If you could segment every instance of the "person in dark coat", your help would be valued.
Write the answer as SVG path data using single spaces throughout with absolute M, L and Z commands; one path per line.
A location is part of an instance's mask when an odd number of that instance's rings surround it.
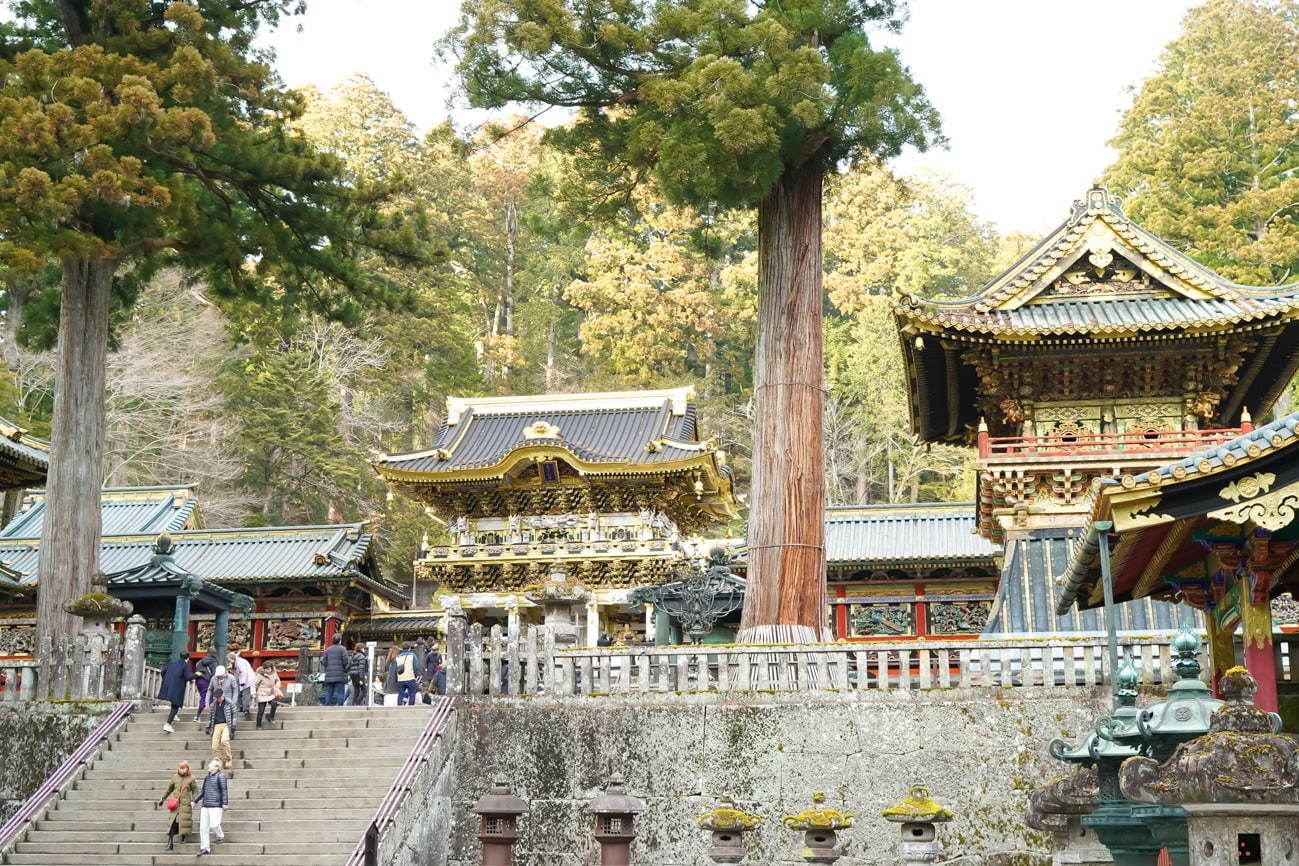
M 207 705 L 209 684 L 214 677 L 216 669 L 220 664 L 215 654 L 216 649 L 210 649 L 206 655 L 198 661 L 195 667 L 196 686 L 199 696 L 199 701 L 194 721 L 199 722 Z
M 323 704 L 327 706 L 343 706 L 345 690 L 349 677 L 350 660 L 348 651 L 343 644 L 341 635 L 334 635 L 332 645 L 324 651 L 323 663 L 324 671 L 324 682 Z
M 364 645 L 358 641 L 350 657 L 349 666 L 349 677 L 351 682 L 353 695 L 353 705 L 361 706 L 367 704 L 366 689 L 368 670 L 368 654 Z
M 170 661 L 161 672 L 161 686 L 157 698 L 166 701 L 170 704 L 170 712 L 167 720 L 162 729 L 167 734 L 175 732 L 172 726 L 184 702 L 187 685 L 195 676 L 189 665 L 189 652 L 182 651 L 179 658 Z

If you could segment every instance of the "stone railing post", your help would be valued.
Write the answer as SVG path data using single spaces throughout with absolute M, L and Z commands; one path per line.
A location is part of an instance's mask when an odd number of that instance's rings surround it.
M 467 619 L 462 609 L 456 604 L 447 606 L 444 602 L 444 627 L 447 641 L 446 664 L 446 695 L 464 695 L 466 691 L 465 683 L 466 671 L 466 637 Z
M 127 622 L 122 657 L 121 700 L 139 701 L 144 697 L 143 691 L 145 668 L 145 653 L 146 621 L 141 615 L 137 614 L 130 617 Z

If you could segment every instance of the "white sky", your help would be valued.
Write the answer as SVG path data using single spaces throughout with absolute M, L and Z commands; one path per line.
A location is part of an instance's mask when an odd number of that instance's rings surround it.
M 903 156 L 895 166 L 904 173 L 931 167 L 972 188 L 977 212 L 1005 230 L 1045 231 L 1064 218 L 1071 200 L 1078 197 L 1114 158 L 1107 144 L 1130 97 L 1126 89 L 1151 74 L 1162 47 L 1178 33 L 1182 16 L 1195 3 L 1190 0 L 911 0 L 911 19 L 895 44 L 942 114 L 949 150 Z M 450 70 L 435 63 L 432 43 L 456 20 L 457 0 L 313 0 L 305 17 L 294 19 L 269 40 L 278 53 L 280 73 L 291 87 L 312 84 L 327 88 L 357 71 L 370 75 L 421 128 L 445 120 L 454 87 Z M 457 110 L 457 123 L 467 122 L 472 116 Z

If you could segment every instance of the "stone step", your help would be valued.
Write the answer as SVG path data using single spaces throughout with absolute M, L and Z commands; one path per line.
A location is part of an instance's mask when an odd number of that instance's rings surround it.
M 223 820 L 223 826 L 231 833 L 249 834 L 263 832 L 273 832 L 278 835 L 287 832 L 302 832 L 311 835 L 324 832 L 354 832 L 358 839 L 373 817 L 372 813 L 363 818 L 331 819 L 306 819 L 296 816 L 242 814 L 233 808 Z M 96 833 L 104 838 L 108 835 L 125 832 L 160 832 L 164 827 L 158 815 L 151 814 L 142 820 L 125 815 L 113 816 L 114 820 L 96 820 L 94 816 L 85 821 L 41 819 L 34 828 L 38 831 Z
M 274 727 L 265 726 L 258 732 L 254 722 L 242 721 L 236 725 L 237 732 L 279 733 L 294 734 L 299 736 L 322 735 L 330 732 L 350 734 L 354 732 L 382 729 L 422 729 L 428 722 L 427 714 L 420 713 L 388 718 L 382 717 L 339 720 L 329 719 L 277 720 Z M 195 723 L 191 720 L 178 720 L 173 724 L 174 734 L 170 736 L 163 731 L 161 723 L 144 726 L 134 724 L 118 736 L 118 740 L 156 742 L 159 738 L 182 734 L 206 734 L 206 722 Z
M 103 830 L 61 830 L 33 830 L 28 832 L 24 840 L 31 843 L 99 846 L 107 840 Z M 298 832 L 282 831 L 275 833 L 275 841 L 280 843 L 323 842 L 355 844 L 359 836 L 354 829 L 322 829 Z M 150 843 L 165 844 L 165 821 L 147 829 L 119 830 L 111 832 L 111 841 L 121 843 Z M 255 824 L 240 824 L 228 819 L 223 822 L 223 826 L 232 837 L 249 838 L 258 831 Z M 195 832 L 185 844 L 196 844 L 197 832 L 195 827 Z M 177 837 L 176 845 L 182 844 Z
M 214 846 L 224 854 L 267 855 L 309 855 L 313 858 L 318 855 L 346 856 L 355 848 L 356 842 L 315 842 L 309 839 L 298 842 L 242 842 L 237 840 L 233 833 L 227 833 L 227 840 Z M 138 856 L 165 854 L 165 834 L 163 842 L 119 842 L 115 840 L 102 840 L 94 847 L 96 851 L 105 855 L 131 854 Z M 77 846 L 55 843 L 35 843 L 19 842 L 14 846 L 18 855 L 33 854 L 81 853 L 70 849 Z M 193 846 L 190 853 L 197 852 L 197 843 L 185 843 L 183 847 Z
M 118 815 L 141 821 L 147 816 L 153 816 L 159 823 L 164 820 L 151 805 L 119 804 L 108 802 L 70 804 L 64 800 L 48 813 L 51 819 L 58 820 L 60 815 L 66 814 L 68 820 L 85 820 L 96 814 L 115 819 Z M 337 820 L 352 818 L 373 818 L 378 802 L 369 807 L 356 807 L 352 801 L 337 795 L 331 798 L 316 798 L 314 807 L 301 807 L 313 809 L 320 819 Z M 287 821 L 301 813 L 278 813 L 255 809 L 249 809 L 255 812 L 258 820 L 270 822 L 282 819 Z M 236 801 L 232 801 L 230 813 L 240 811 Z M 333 807 L 331 803 L 342 803 L 346 806 Z
M 174 766 L 175 761 L 160 762 L 161 768 L 127 769 L 118 767 L 106 768 L 91 767 L 85 774 L 86 781 L 101 779 L 132 780 L 143 780 L 152 785 L 165 781 L 167 768 Z M 351 779 L 356 778 L 392 781 L 396 774 L 395 767 L 385 767 L 377 772 L 373 766 L 321 765 L 311 767 L 311 775 L 318 779 Z M 238 778 L 260 778 L 283 779 L 284 774 L 269 767 L 241 768 L 236 765 L 235 774 Z M 397 766 L 405 762 L 398 761 Z
M 254 792 L 275 791 L 285 797 L 308 796 L 297 792 L 310 790 L 314 796 L 320 794 L 320 783 L 316 778 L 272 779 L 250 779 L 245 777 L 229 792 L 232 799 L 238 799 L 265 795 Z M 68 793 L 70 800 L 84 799 L 83 795 L 90 792 L 120 796 L 122 791 L 130 791 L 132 796 L 143 791 L 147 794 L 155 790 L 160 793 L 166 786 L 165 782 L 158 782 L 162 777 L 155 777 L 156 786 L 142 785 L 137 781 L 100 779 L 96 781 L 79 780 Z M 390 780 L 377 778 L 372 784 L 348 784 L 346 794 L 350 797 L 367 797 L 382 798 L 389 790 Z
M 257 796 L 240 798 L 231 793 L 231 809 L 316 809 L 332 814 L 335 810 L 331 803 L 347 804 L 348 808 L 355 808 L 360 798 L 353 795 L 351 790 L 347 790 L 347 797 L 335 797 L 322 801 L 321 797 L 301 789 L 291 789 L 298 797 L 269 795 L 265 792 L 258 792 Z M 102 812 L 137 811 L 154 811 L 155 798 L 123 798 L 112 792 L 73 791 L 68 794 L 80 794 L 79 798 L 70 796 L 63 801 L 69 808 Z
M 222 852 L 221 845 L 215 845 L 213 854 L 199 861 L 195 861 L 195 850 L 144 854 L 74 854 L 70 853 L 48 854 L 11 854 L 7 862 L 13 866 L 100 866 L 169 866 L 182 863 L 203 866 L 301 866 L 308 855 L 313 866 L 340 866 L 346 862 L 348 854 L 332 854 L 317 856 L 306 853 L 288 854 L 229 854 Z
M 265 728 L 258 730 L 253 726 L 241 726 L 237 728 L 236 737 L 245 736 L 268 742 L 309 742 L 334 740 L 339 738 L 360 739 L 387 736 L 417 737 L 425 724 L 407 724 L 394 722 L 367 727 L 357 725 L 308 727 L 300 725 L 285 729 L 277 728 Z M 157 729 L 152 729 L 122 732 L 110 742 L 113 747 L 141 745 L 156 746 L 178 741 L 211 740 L 204 726 L 186 724 L 176 725 L 174 734 L 168 735 Z
M 232 743 L 232 751 L 236 756 L 251 759 L 283 759 L 296 757 L 308 760 L 323 760 L 350 756 L 357 760 L 386 757 L 408 757 L 414 742 L 399 741 L 390 743 L 377 739 L 357 740 L 355 745 L 348 745 L 345 739 L 338 745 L 330 745 L 328 740 L 311 741 L 317 745 L 310 747 L 285 747 L 284 745 L 251 741 L 240 738 Z M 99 766 L 126 763 L 134 764 L 144 760 L 153 761 L 163 750 L 141 746 L 123 748 L 119 746 L 104 753 L 95 763 Z M 167 749 L 166 753 L 184 756 L 193 763 L 193 759 L 186 756 L 196 753 L 211 755 L 211 742 L 184 742 L 178 748 Z

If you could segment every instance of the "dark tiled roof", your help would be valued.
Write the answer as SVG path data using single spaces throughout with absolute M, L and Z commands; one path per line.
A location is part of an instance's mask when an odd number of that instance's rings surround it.
M 253 599 L 249 596 L 200 578 L 178 565 L 170 555 L 155 553 L 150 560 L 126 571 L 105 574 L 111 591 L 132 588 L 168 586 L 178 588 L 193 589 L 187 585 L 192 581 L 196 582 L 197 591 L 190 594 L 202 601 L 221 607 L 236 607 L 248 610 L 253 609 Z
M 43 483 L 48 472 L 50 445 L 48 441 L 32 436 L 23 429 L 0 416 L 0 478 L 7 478 L 7 482 L 13 486 L 25 486 Z
M 1036 531 L 1026 538 L 1014 539 L 1008 543 L 1005 562 L 992 614 L 984 632 L 985 636 L 1016 634 L 1102 633 L 1105 629 L 1105 612 L 1100 609 L 1082 611 L 1074 609 L 1058 616 L 1056 612 L 1064 589 L 1055 578 L 1069 566 L 1072 535 Z M 1199 613 L 1192 607 L 1145 598 L 1119 604 L 1116 609 L 1119 617 L 1116 627 L 1119 631 L 1168 632 L 1176 631 L 1184 624 L 1200 628 Z
M 105 536 L 173 532 L 183 529 L 197 510 L 198 501 L 194 495 L 195 485 L 184 486 L 105 488 L 101 493 L 101 533 Z M 43 490 L 33 491 L 34 503 L 0 531 L 0 539 L 40 538 L 46 502 Z
M 1159 298 L 1123 298 L 1031 304 L 1008 310 L 952 313 L 944 318 L 955 327 L 1010 335 L 1021 333 L 1027 335 L 1080 334 L 1111 331 L 1149 331 L 1172 330 L 1209 323 L 1229 323 L 1246 322 L 1293 311 L 1299 307 L 1299 291 L 1264 298 L 1216 299 Z
M 406 592 L 378 574 L 370 549 L 372 538 L 361 523 L 323 526 L 250 528 L 170 532 L 175 544 L 174 560 L 179 567 L 207 581 L 233 585 L 278 580 L 332 581 L 353 580 L 394 602 L 406 603 Z M 105 537 L 101 547 L 101 569 L 106 573 L 122 572 L 145 565 L 152 559 L 155 535 Z M 0 540 L 0 561 L 24 575 L 23 583 L 34 583 L 40 548 L 35 541 Z
M 663 465 L 713 451 L 696 439 L 696 408 L 687 388 L 669 391 L 622 392 L 609 394 L 550 395 L 512 398 L 465 399 L 451 404 L 452 410 L 430 447 L 424 451 L 380 457 L 376 462 L 383 469 L 435 473 L 492 466 L 504 460 L 511 451 L 531 445 L 559 446 L 587 463 Z
M 892 563 L 923 562 L 994 561 L 1002 549 L 976 533 L 976 511 L 973 503 L 934 503 L 928 504 L 865 506 L 828 509 L 826 515 L 827 564 L 877 564 L 882 566 Z
M 368 619 L 354 620 L 346 627 L 347 634 L 370 635 L 379 635 L 393 633 L 404 633 L 412 635 L 432 635 L 440 629 L 440 618 L 435 616 L 405 617 L 385 617 L 381 616 Z

